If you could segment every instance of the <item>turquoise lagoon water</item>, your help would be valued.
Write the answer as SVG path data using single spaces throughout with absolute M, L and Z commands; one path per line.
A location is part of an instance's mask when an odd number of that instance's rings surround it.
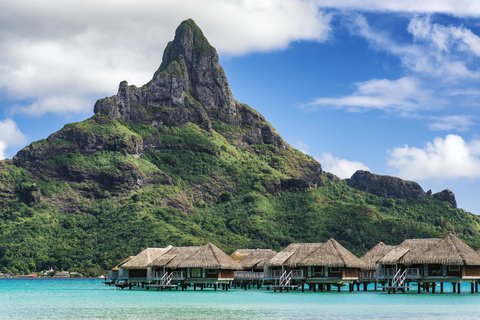
M 220 319 L 324 319 L 328 320 L 339 319 L 461 319 L 480 319 L 480 294 L 471 294 L 469 285 L 463 285 L 461 295 L 451 293 L 441 294 L 421 294 L 411 293 L 394 295 L 381 292 L 303 292 L 275 293 L 271 291 L 252 289 L 247 291 L 236 289 L 226 291 L 168 291 L 120 290 L 104 285 L 101 280 L 71 279 L 59 279 L 15 280 L 0 280 L 0 319 L 207 319 L 211 320 Z M 451 290 L 451 286 L 447 283 L 446 290 Z

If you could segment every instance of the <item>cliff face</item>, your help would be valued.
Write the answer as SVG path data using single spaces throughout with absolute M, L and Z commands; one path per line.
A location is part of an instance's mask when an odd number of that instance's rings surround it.
M 399 178 L 388 176 L 373 174 L 367 171 L 358 170 L 354 173 L 351 178 L 347 180 L 348 185 L 356 189 L 374 194 L 378 196 L 389 198 L 410 199 L 414 199 L 416 200 L 421 199 L 426 196 L 426 194 L 417 182 L 403 180 Z
M 473 245 L 480 246 L 480 218 L 455 208 L 454 195 L 446 191 L 430 196 L 416 183 L 359 171 L 347 183 L 323 171 L 320 164 L 312 158 L 290 147 L 258 112 L 234 99 L 216 52 L 192 20 L 181 23 L 163 55 L 163 61 L 151 80 L 140 88 L 121 81 L 117 94 L 97 101 L 93 118 L 67 125 L 59 131 L 24 148 L 10 161 L 0 161 L 0 272 L 25 272 L 53 268 L 98 275 L 117 261 L 147 246 L 194 245 L 215 242 L 225 250 L 262 247 L 280 249 L 292 242 L 322 242 L 332 237 L 357 253 L 362 253 L 380 241 L 393 244 L 406 238 L 435 236 L 456 233 Z
M 425 192 L 418 183 L 401 179 L 396 177 L 374 174 L 367 171 L 358 170 L 360 171 L 355 172 L 350 179 L 346 179 L 347 183 L 350 187 L 382 197 L 412 200 L 420 200 L 428 197 L 432 197 L 437 200 L 447 203 L 453 208 L 457 208 L 456 198 L 453 192 L 447 189 L 432 195 L 431 191 Z

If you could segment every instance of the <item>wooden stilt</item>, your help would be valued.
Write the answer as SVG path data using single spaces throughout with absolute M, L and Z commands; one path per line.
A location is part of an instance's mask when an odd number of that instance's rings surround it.
M 417 291 L 419 295 L 421 292 L 421 284 L 419 281 L 417 284 Z
M 364 283 L 363 285 L 364 291 L 367 291 L 368 285 L 368 283 Z
M 460 294 L 461 292 L 461 283 L 458 283 L 457 286 L 457 293 Z
M 377 282 L 374 282 L 374 290 L 377 291 Z
M 316 292 L 317 290 L 317 284 L 315 283 L 312 284 L 313 288 L 313 292 Z
M 337 292 L 340 292 L 341 290 L 341 286 L 339 285 L 341 284 L 337 285 Z
M 442 281 L 440 284 L 440 291 L 443 295 L 444 291 L 444 284 Z
M 432 294 L 435 294 L 436 287 L 436 283 L 434 281 L 432 284 Z
M 475 291 L 474 284 L 475 283 L 471 282 L 471 293 L 473 294 Z
M 304 292 L 304 286 L 305 286 L 303 282 L 301 286 L 301 291 Z
M 456 286 L 457 288 L 456 283 L 452 283 L 453 291 L 453 293 L 456 293 Z

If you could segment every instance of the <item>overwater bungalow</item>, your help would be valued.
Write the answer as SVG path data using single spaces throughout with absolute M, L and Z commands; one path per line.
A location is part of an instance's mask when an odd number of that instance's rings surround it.
M 149 264 L 170 250 L 173 246 L 168 246 L 164 248 L 147 248 L 131 258 L 120 267 L 118 280 L 124 280 L 128 281 L 130 285 L 140 283 L 143 285 L 148 279 L 148 278 L 152 277 L 151 273 L 151 269 L 148 268 Z
M 460 284 L 463 282 L 471 282 L 471 292 L 478 292 L 478 282 L 480 279 L 480 257 L 473 249 L 460 239 L 452 234 L 450 234 L 444 238 L 418 239 L 407 239 L 387 253 L 377 263 L 377 279 L 389 282 L 386 290 L 393 291 L 404 291 L 409 289 L 409 283 L 414 282 L 418 284 L 418 293 L 423 287 L 427 293 L 431 289 L 434 294 L 436 289 L 436 284 L 440 283 L 440 292 L 443 292 L 443 287 L 445 282 L 452 283 L 454 292 L 460 293 Z
M 360 258 L 364 262 L 364 266 L 361 269 L 360 275 L 359 277 L 359 281 L 364 284 L 364 289 L 366 292 L 366 288 L 369 283 L 375 283 L 375 289 L 377 288 L 376 267 L 376 263 L 390 251 L 395 247 L 391 245 L 387 245 L 382 242 L 380 242 L 372 248 Z
M 304 284 L 308 284 L 311 289 L 316 291 L 317 285 L 320 290 L 330 290 L 331 285 L 336 285 L 339 291 L 344 284 L 350 284 L 350 290 L 353 290 L 353 283 L 358 281 L 359 271 L 365 265 L 362 261 L 332 238 L 324 243 L 295 243 L 288 246 L 272 258 L 267 264 L 270 279 L 274 281 L 275 287 L 281 289 L 290 287 L 301 286 L 304 290 Z
M 236 282 L 251 283 L 251 282 L 260 283 L 264 281 L 265 275 L 266 263 L 272 259 L 277 253 L 277 252 L 270 249 L 241 249 L 234 252 L 230 257 L 234 256 L 239 260 L 239 251 L 243 253 L 247 252 L 249 253 L 245 255 L 238 261 L 242 268 L 242 271 L 235 271 L 234 276 Z
M 127 278 L 124 274 L 124 269 L 121 268 L 123 264 L 124 264 L 134 257 L 135 256 L 129 256 L 113 267 L 108 271 L 108 275 L 105 282 L 107 284 L 113 284 L 116 282 L 118 278 L 122 279 L 126 279 Z
M 198 286 L 201 290 L 208 285 L 216 289 L 219 285 L 228 290 L 228 286 L 234 279 L 234 270 L 241 270 L 241 265 L 212 243 L 207 243 L 206 245 L 193 247 L 174 247 L 168 252 L 151 262 L 149 265 L 154 275 L 151 279 L 156 280 L 154 286 L 165 287 L 180 285 L 184 289 L 189 286 L 193 286 L 195 290 Z

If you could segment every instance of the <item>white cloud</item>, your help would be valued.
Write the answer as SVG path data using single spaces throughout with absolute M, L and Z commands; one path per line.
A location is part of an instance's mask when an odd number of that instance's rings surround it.
M 446 0 L 424 1 L 398 0 L 393 1 L 379 0 L 344 0 L 340 1 L 336 0 L 317 0 L 322 7 L 329 7 L 339 9 L 356 10 L 380 12 L 388 11 L 393 12 L 416 13 L 442 13 L 460 16 L 467 16 L 476 17 L 480 16 L 480 4 L 478 1 L 466 0 Z
M 465 115 L 447 115 L 449 116 L 433 117 L 431 118 L 433 122 L 428 125 L 429 129 L 435 131 L 450 131 L 454 130 L 459 131 L 466 131 L 474 124 L 471 116 Z
M 11 119 L 0 120 L 0 160 L 6 158 L 6 151 L 8 147 L 20 145 L 24 143 L 26 139 L 22 132 L 18 128 L 15 122 Z
M 360 162 L 347 160 L 348 159 L 343 159 L 336 157 L 329 153 L 324 153 L 321 157 L 317 159 L 321 164 L 324 171 L 330 172 L 343 179 L 349 178 L 358 170 L 370 170 L 366 165 Z
M 411 20 L 408 27 L 408 31 L 412 34 L 417 41 L 424 41 L 429 43 L 439 51 L 448 52 L 455 50 L 463 51 L 472 54 L 476 56 L 480 56 L 480 38 L 470 30 L 464 27 L 452 26 L 446 26 L 431 22 L 429 16 L 425 17 L 416 17 Z
M 314 108 L 323 107 L 335 107 L 346 108 L 351 111 L 372 109 L 387 110 L 406 112 L 423 108 L 433 108 L 442 103 L 440 100 L 434 98 L 430 92 L 422 88 L 418 80 L 412 77 L 403 77 L 395 80 L 383 79 L 375 79 L 363 82 L 359 82 L 355 84 L 356 90 L 350 95 L 339 97 L 328 97 L 318 98 L 309 104 Z
M 476 63 L 472 63 L 480 53 L 480 38 L 469 29 L 464 27 L 446 26 L 436 23 L 432 23 L 429 16 L 421 16 L 413 17 L 406 30 L 412 35 L 412 43 L 400 43 L 394 40 L 392 36 L 382 31 L 372 28 L 363 15 L 355 14 L 346 19 L 347 24 L 353 34 L 363 37 L 375 49 L 387 52 L 398 57 L 407 70 L 424 77 L 435 78 L 436 83 L 456 82 L 479 79 L 480 75 Z
M 193 18 L 203 30 L 210 41 L 223 54 L 238 55 L 254 51 L 274 50 L 287 47 L 292 41 L 302 40 L 325 41 L 330 33 L 330 17 L 319 11 L 316 2 L 308 0 L 242 0 L 234 1 L 212 0 L 199 1 L 181 0 L 147 1 L 107 0 L 98 2 L 75 0 L 41 2 L 0 0 L 0 91 L 12 100 L 30 101 L 27 106 L 16 106 L 13 111 L 37 115 L 48 113 L 80 113 L 91 112 L 95 99 L 115 93 L 118 83 L 125 79 L 133 84 L 142 85 L 149 80 L 160 63 L 166 42 L 173 38 L 175 28 L 182 20 Z M 60 106 L 61 100 L 66 103 Z
M 398 58 L 405 69 L 405 76 L 395 79 L 374 79 L 354 83 L 354 91 L 343 96 L 320 97 L 312 101 L 307 107 L 314 110 L 326 107 L 344 108 L 349 111 L 370 110 L 379 110 L 398 113 L 400 115 L 428 121 L 428 127 L 432 130 L 448 130 L 467 131 L 473 124 L 472 119 L 478 105 L 478 81 L 480 74 L 478 59 L 480 52 L 480 37 L 470 30 L 462 26 L 447 26 L 432 22 L 429 16 L 416 16 L 411 19 L 406 29 L 412 36 L 410 41 L 400 42 L 383 30 L 372 28 L 365 17 L 359 13 L 344 14 L 343 21 L 352 34 L 364 38 L 374 50 L 386 52 Z M 430 111 L 453 107 L 463 108 L 466 115 L 441 116 L 427 116 Z
M 468 142 L 458 135 L 450 134 L 443 138 L 439 137 L 434 139 L 433 142 L 428 142 L 424 148 L 405 146 L 396 148 L 389 152 L 388 164 L 394 169 L 399 176 L 409 179 L 443 179 L 466 178 L 480 178 L 480 140 L 473 140 Z

